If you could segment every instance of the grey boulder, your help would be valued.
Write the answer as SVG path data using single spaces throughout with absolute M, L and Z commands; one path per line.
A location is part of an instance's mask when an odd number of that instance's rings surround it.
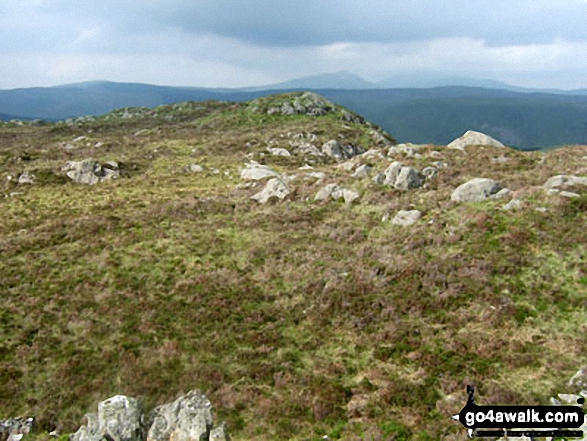
M 212 406 L 209 400 L 198 391 L 191 391 L 186 395 L 179 398 L 172 403 L 167 404 L 157 407 L 152 414 L 152 424 L 147 435 L 147 441 L 200 441 L 207 440 L 213 427 L 212 411 Z
M 240 175 L 241 179 L 250 180 L 259 180 L 264 179 L 268 177 L 279 177 L 278 173 L 273 170 L 269 167 L 265 165 L 260 164 L 254 161 L 252 161 L 242 170 Z
M 104 439 L 110 439 L 114 441 L 144 441 L 145 428 L 142 422 L 143 408 L 136 399 L 120 395 L 118 395 L 98 404 L 98 414 L 88 414 L 86 417 L 88 424 L 82 427 L 70 437 L 71 441 L 100 441 Z
M 493 180 L 484 178 L 475 178 L 458 187 L 452 194 L 451 200 L 458 202 L 478 202 L 487 199 L 493 195 L 496 194 L 503 188 L 500 184 Z
M 283 179 L 277 178 L 271 178 L 267 183 L 264 189 L 250 198 L 256 200 L 260 203 L 263 204 L 267 202 L 272 198 L 284 199 L 284 198 L 291 193 L 287 184 Z
M 315 197 L 315 200 L 319 201 L 326 200 L 329 198 L 336 200 L 343 198 L 346 204 L 350 204 L 359 197 L 359 193 L 340 187 L 335 184 L 329 184 L 323 188 L 319 191 Z

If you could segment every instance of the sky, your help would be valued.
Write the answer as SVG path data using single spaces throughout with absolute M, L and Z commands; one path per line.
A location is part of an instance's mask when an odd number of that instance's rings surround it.
M 434 71 L 444 74 L 496 80 L 523 87 L 574 89 L 587 87 L 587 0 L 218 0 L 0 0 L 0 89 L 64 84 L 84 81 L 103 80 L 179 86 L 222 87 L 260 86 L 327 72 L 348 71 L 375 83 L 397 75 Z

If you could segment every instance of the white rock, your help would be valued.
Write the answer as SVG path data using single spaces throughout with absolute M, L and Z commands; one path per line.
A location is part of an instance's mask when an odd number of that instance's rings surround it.
M 352 173 L 352 177 L 359 178 L 361 179 L 369 176 L 371 172 L 372 168 L 369 164 L 364 164 L 357 168 L 353 174 Z
M 482 178 L 475 178 L 462 185 L 455 189 L 451 196 L 451 200 L 459 202 L 476 202 L 484 200 L 497 193 L 502 189 L 502 186 L 497 182 L 490 179 Z
M 391 222 L 391 223 L 395 225 L 406 226 L 410 226 L 416 223 L 421 217 L 421 212 L 417 210 L 410 210 L 408 211 L 404 210 L 400 210 L 397 214 Z
M 252 180 L 259 180 L 264 179 L 268 177 L 279 177 L 279 174 L 266 165 L 262 165 L 252 160 L 250 163 L 246 165 L 246 168 L 242 170 L 240 175 L 241 179 Z
M 268 150 L 272 155 L 277 156 L 286 157 L 290 157 L 291 155 L 289 151 L 283 148 L 268 148 Z
M 264 189 L 250 198 L 258 201 L 258 202 L 263 204 L 272 198 L 284 199 L 288 195 L 291 193 L 286 182 L 279 178 L 273 178 L 268 181 Z
M 473 145 L 487 146 L 496 147 L 505 147 L 502 143 L 489 136 L 479 132 L 473 131 L 467 131 L 464 135 L 456 139 L 446 146 L 451 149 L 457 149 L 465 152 L 465 147 Z

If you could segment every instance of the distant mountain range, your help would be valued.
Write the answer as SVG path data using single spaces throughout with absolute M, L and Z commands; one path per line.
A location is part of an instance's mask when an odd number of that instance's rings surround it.
M 184 101 L 222 100 L 227 101 L 246 101 L 263 95 L 301 89 L 313 90 L 335 102 L 361 114 L 371 121 L 381 126 L 401 142 L 445 144 L 469 130 L 478 130 L 496 138 L 507 144 L 523 149 L 533 149 L 572 144 L 587 144 L 587 90 L 537 92 L 483 80 L 472 80 L 468 86 L 448 86 L 424 88 L 382 88 L 346 71 L 313 76 L 260 88 L 230 89 L 217 89 L 157 86 L 145 84 L 119 83 L 98 81 L 52 87 L 0 90 L 0 120 L 15 119 L 41 119 L 52 121 L 81 116 L 104 114 L 116 108 L 141 106 L 150 107 Z M 412 84 L 429 85 L 435 83 L 430 81 L 453 81 L 448 77 L 443 78 L 423 75 L 411 78 Z M 405 85 L 409 83 L 408 79 L 397 76 L 378 84 Z M 494 87 L 469 87 L 475 85 L 488 84 Z

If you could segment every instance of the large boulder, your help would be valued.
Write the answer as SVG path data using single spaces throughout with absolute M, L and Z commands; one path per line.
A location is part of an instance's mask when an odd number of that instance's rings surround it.
M 451 200 L 459 202 L 477 202 L 482 201 L 498 193 L 503 188 L 500 184 L 493 180 L 484 178 L 475 178 L 458 187 L 452 194 Z
M 109 161 L 102 165 L 98 162 L 90 158 L 80 161 L 68 161 L 63 168 L 67 175 L 73 182 L 83 184 L 93 185 L 99 182 L 111 179 L 116 179 L 120 176 L 119 164 L 113 161 Z
M 451 149 L 457 149 L 463 151 L 465 150 L 465 147 L 473 145 L 485 146 L 498 147 L 506 147 L 502 143 L 489 136 L 479 132 L 473 131 L 467 131 L 464 135 L 456 139 L 446 146 Z
M 587 186 L 587 177 L 581 177 L 570 175 L 558 175 L 552 177 L 547 180 L 543 187 L 547 189 L 553 189 L 562 187 L 564 188 L 568 187 L 581 186 Z
M 87 425 L 82 427 L 70 437 L 70 441 L 100 441 L 106 439 L 114 441 L 144 441 L 145 433 L 145 428 L 142 421 L 143 411 L 142 407 L 136 399 L 120 395 L 118 395 L 98 404 L 98 414 L 90 414 L 86 415 Z
M 263 204 L 270 200 L 272 198 L 284 199 L 290 192 L 289 188 L 287 184 L 283 179 L 277 178 L 271 178 L 267 183 L 264 189 L 250 198 L 253 199 Z
M 152 413 L 151 417 L 153 421 L 147 435 L 147 441 L 203 441 L 209 439 L 210 432 L 213 428 L 212 410 L 212 406 L 209 400 L 198 391 L 191 391 L 187 395 L 180 397 L 172 403 L 167 404 L 157 407 Z
M 402 190 L 412 189 L 421 187 L 424 183 L 424 179 L 420 172 L 414 168 L 409 166 L 405 166 L 396 161 L 391 164 L 385 171 L 374 178 L 374 182 L 378 184 L 389 185 Z

